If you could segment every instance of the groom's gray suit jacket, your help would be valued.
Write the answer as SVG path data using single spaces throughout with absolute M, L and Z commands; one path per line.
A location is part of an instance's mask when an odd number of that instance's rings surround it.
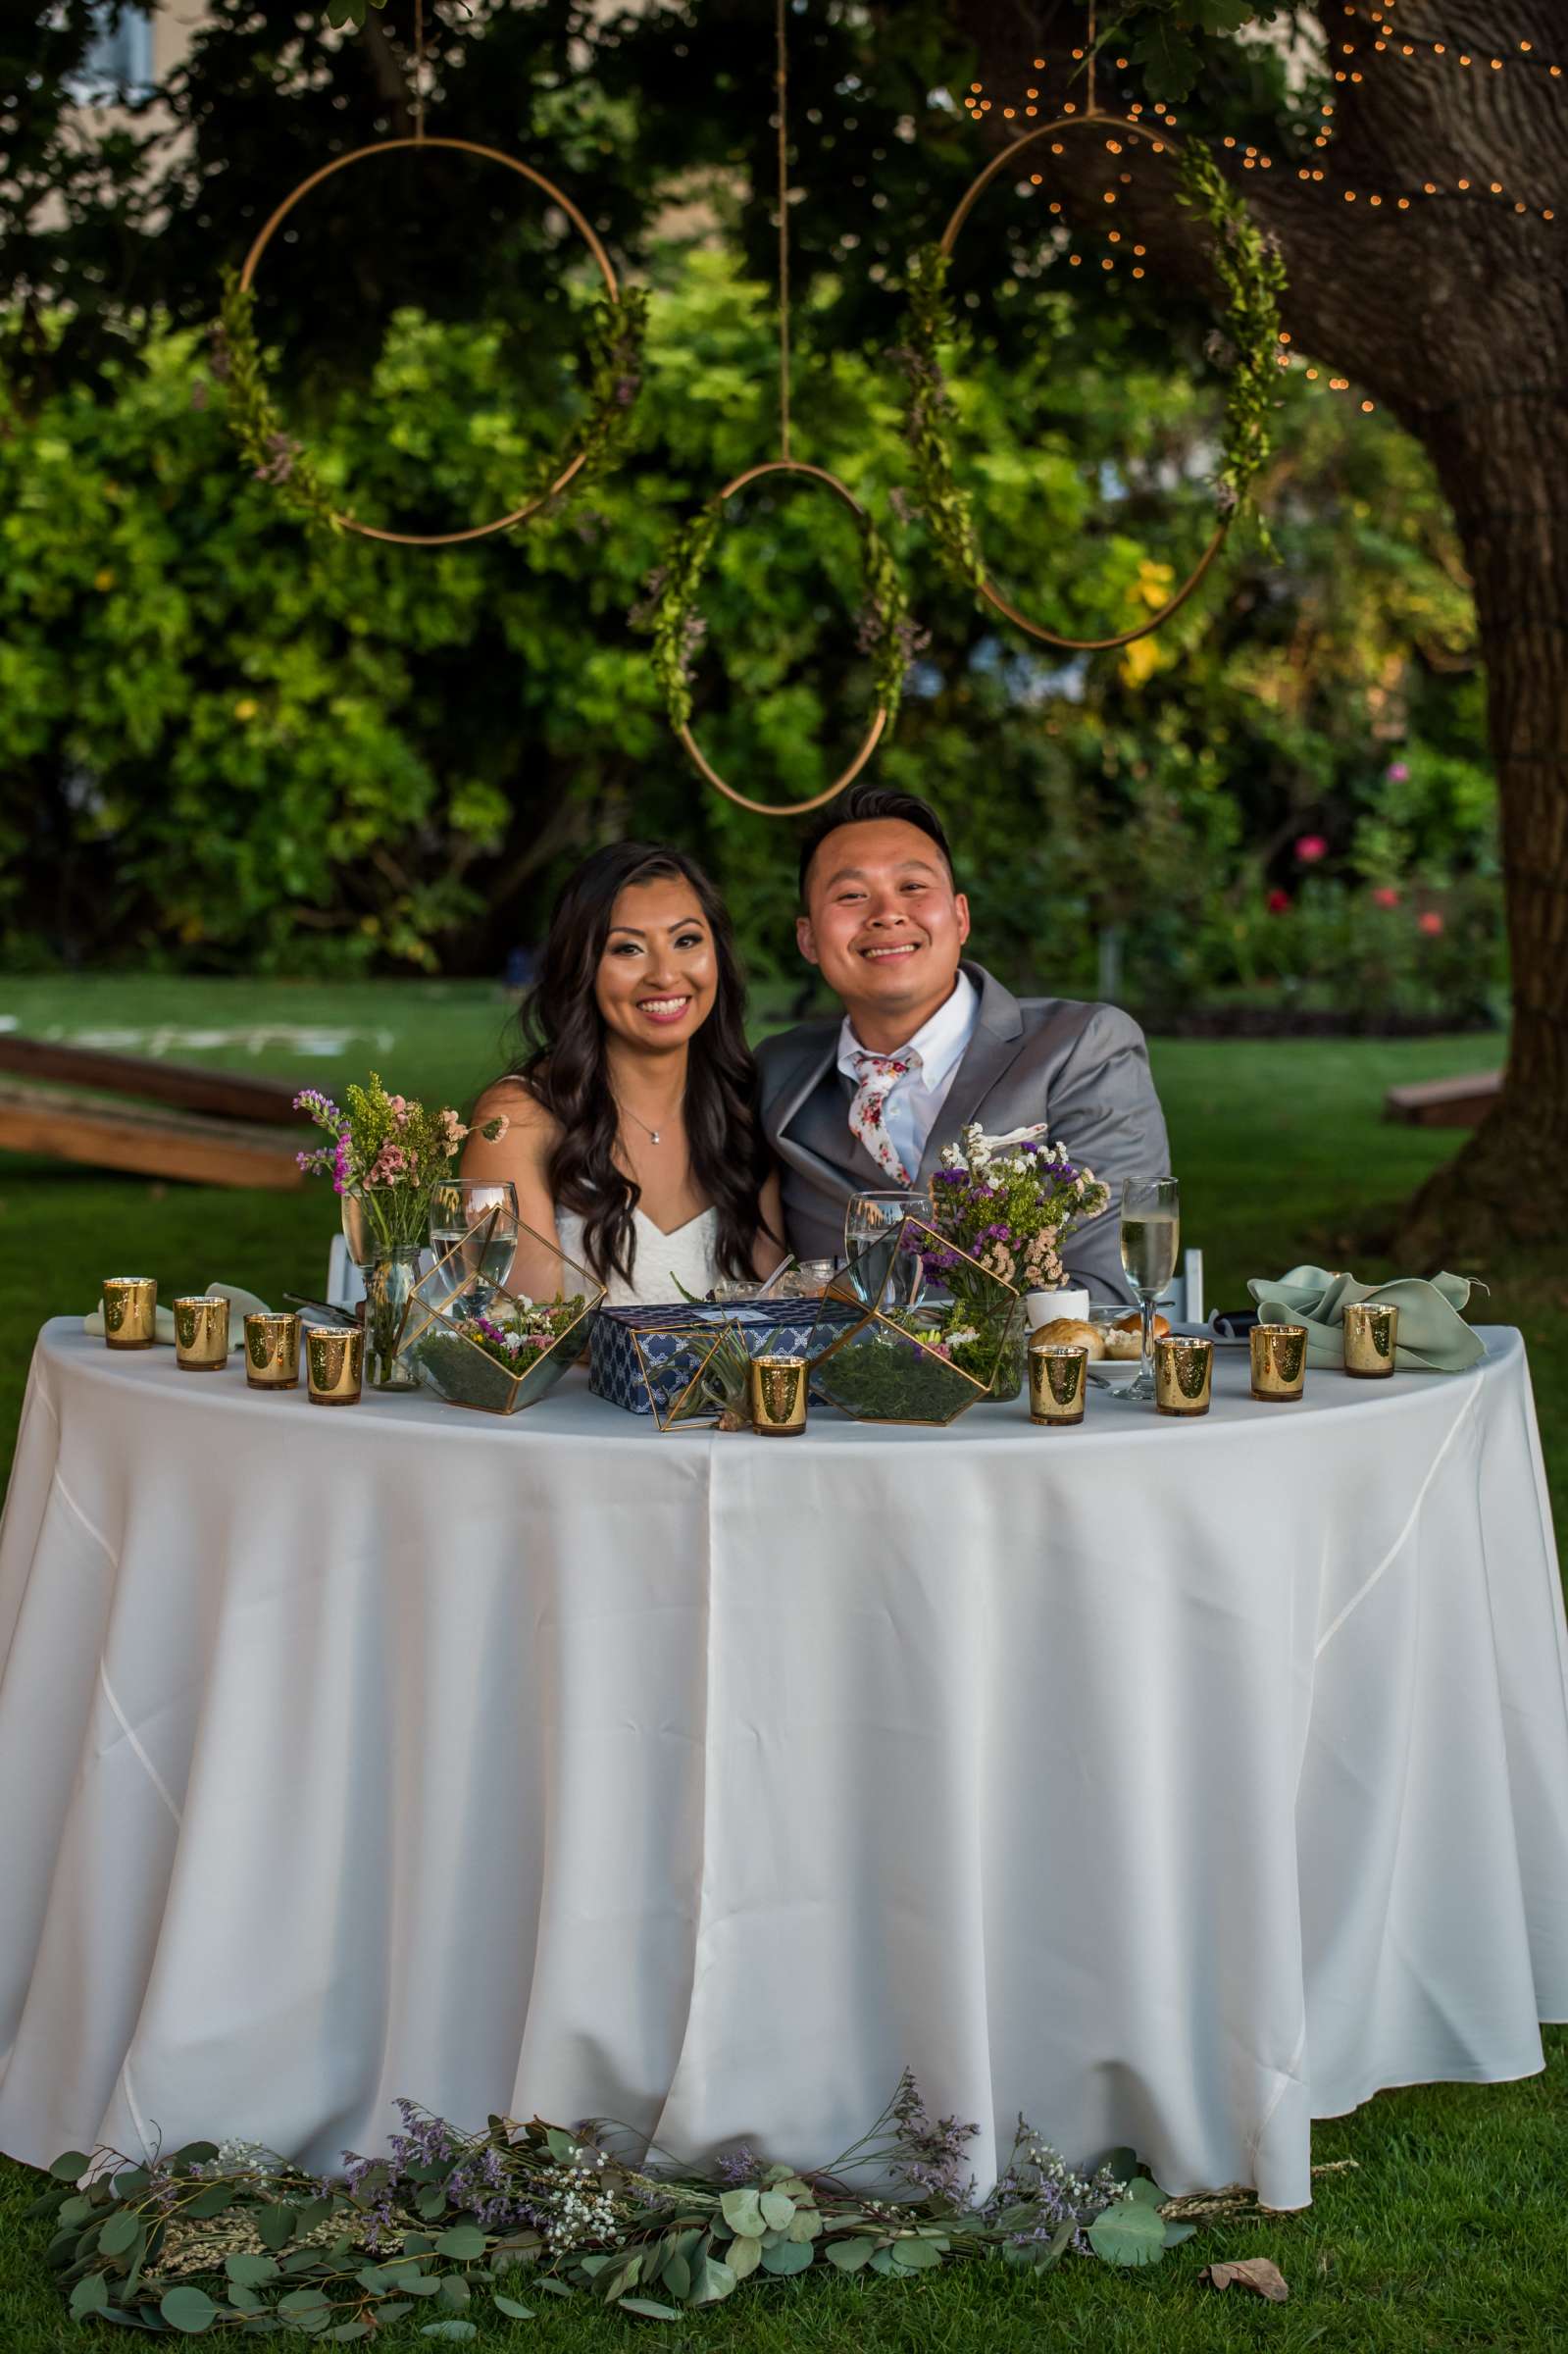
M 1130 1017 L 1113 1006 L 1049 998 L 1018 1000 L 981 966 L 964 965 L 981 998 L 976 1028 L 928 1141 L 916 1181 L 923 1190 L 939 1164 L 939 1150 L 976 1119 L 992 1135 L 1043 1121 L 1051 1138 L 1112 1188 L 1112 1208 L 1073 1236 L 1066 1254 L 1067 1270 L 1099 1300 L 1131 1301 L 1120 1264 L 1117 1206 L 1124 1178 L 1170 1174 L 1166 1132 L 1141 1031 Z M 801 1258 L 842 1255 L 844 1207 L 851 1193 L 888 1186 L 886 1175 L 848 1129 L 852 1085 L 836 1068 L 839 1019 L 805 1024 L 767 1040 L 758 1050 L 764 1127 L 781 1164 L 786 1240 Z

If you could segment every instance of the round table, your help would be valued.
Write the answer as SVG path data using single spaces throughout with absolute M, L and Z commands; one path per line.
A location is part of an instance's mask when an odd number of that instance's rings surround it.
M 589 1396 L 581 1376 L 512 1422 L 393 1396 L 339 1412 L 177 1366 L 169 1350 L 118 1356 L 60 1319 L 40 1335 L 0 1548 L 0 2149 L 41 2163 L 68 2146 L 243 2135 L 323 2167 L 384 2142 L 399 2094 L 473 2125 L 491 2113 L 614 2117 L 693 2157 L 734 2136 L 798 2163 L 827 2163 L 873 2120 L 908 2063 L 936 2110 L 978 2121 L 977 2174 L 1007 2152 L 1018 2111 L 1074 2158 L 1131 2142 L 1173 2192 L 1249 2180 L 1273 2206 L 1308 2201 L 1310 2121 L 1413 2079 L 1505 2080 L 1541 2068 L 1539 2019 L 1568 2019 L 1568 1645 L 1522 1343 L 1496 1329 L 1475 1373 L 1364 1385 L 1313 1372 L 1301 1406 L 1250 1406 L 1243 1356 L 1219 1355 L 1213 1414 L 1177 1424 L 1095 1394 L 1081 1432 L 1037 1433 L 1022 1407 L 980 1407 L 946 1431 L 861 1428 L 822 1411 L 790 1442 L 656 1429 Z

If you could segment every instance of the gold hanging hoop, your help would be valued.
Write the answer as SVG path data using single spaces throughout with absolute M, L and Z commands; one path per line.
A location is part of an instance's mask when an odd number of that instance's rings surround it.
M 740 793 L 718 773 L 697 744 L 688 722 L 683 723 L 678 734 L 682 744 L 705 780 L 733 802 L 752 813 L 768 816 L 800 816 L 823 806 L 847 788 L 872 757 L 889 719 L 886 705 L 879 700 L 866 736 L 849 766 L 828 789 L 811 798 L 784 804 L 768 804 Z M 813 480 L 824 485 L 848 509 L 864 533 L 870 519 L 848 488 L 831 471 L 787 456 L 756 464 L 732 480 L 717 494 L 713 504 L 722 507 L 744 486 L 766 476 L 781 474 Z
M 299 203 L 334 175 L 367 160 L 409 149 L 424 151 L 441 149 L 470 155 L 502 166 L 542 191 L 548 201 L 561 209 L 584 242 L 602 278 L 608 299 L 619 306 L 622 296 L 616 274 L 604 246 L 578 205 L 536 169 L 501 151 L 464 139 L 424 135 L 422 126 L 414 135 L 385 140 L 352 150 L 321 167 L 284 197 L 259 231 L 246 257 L 237 283 L 242 294 L 250 292 L 258 264 L 278 229 Z M 408 546 L 444 546 L 474 541 L 516 527 L 552 502 L 575 479 L 588 459 L 586 448 L 580 451 L 545 489 L 500 518 L 458 531 L 435 534 L 399 533 L 361 523 L 349 514 L 333 513 L 332 522 L 369 539 Z
M 1063 650 L 1088 653 L 1120 649 L 1153 633 L 1177 613 L 1202 582 L 1229 534 L 1230 517 L 1222 517 L 1192 573 L 1161 608 L 1127 632 L 1098 639 L 1082 639 L 1061 635 L 1032 620 L 1002 594 L 987 575 L 978 585 L 978 594 L 998 613 L 1036 640 Z M 1091 106 L 1086 113 L 1064 116 L 1024 134 L 992 159 L 971 183 L 952 213 L 937 248 L 944 261 L 950 260 L 961 230 L 976 203 L 994 179 L 1012 168 L 1025 148 L 1069 129 L 1108 128 L 1123 136 L 1143 138 L 1157 151 L 1180 155 L 1180 145 L 1169 133 L 1157 133 L 1131 119 L 1102 112 Z
M 676 737 L 704 780 L 737 806 L 764 817 L 799 817 L 822 807 L 843 792 L 870 760 L 893 716 L 904 672 L 908 606 L 895 569 L 869 514 L 840 480 L 825 468 L 793 458 L 790 443 L 790 378 L 787 128 L 787 58 L 784 0 L 776 0 L 776 51 L 779 292 L 778 311 L 780 455 L 749 467 L 727 483 L 679 534 L 657 579 L 664 584 L 636 625 L 649 628 L 654 638 L 654 661 Z M 797 802 L 773 804 L 745 795 L 726 781 L 703 753 L 692 733 L 685 630 L 692 619 L 696 584 L 713 543 L 721 511 L 740 489 L 775 474 L 815 482 L 827 487 L 852 515 L 861 534 L 868 598 L 874 627 L 874 667 L 881 688 L 868 730 L 850 764 L 825 791 Z

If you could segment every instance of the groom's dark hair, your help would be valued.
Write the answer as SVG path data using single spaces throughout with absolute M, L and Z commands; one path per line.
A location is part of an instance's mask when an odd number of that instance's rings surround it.
M 809 876 L 818 849 L 830 835 L 843 827 L 859 823 L 890 820 L 908 823 L 927 835 L 940 851 L 955 887 L 957 880 L 952 853 L 944 830 L 935 811 L 919 797 L 893 790 L 867 785 L 854 787 L 819 816 L 802 843 L 799 864 L 798 885 L 801 905 L 806 906 Z

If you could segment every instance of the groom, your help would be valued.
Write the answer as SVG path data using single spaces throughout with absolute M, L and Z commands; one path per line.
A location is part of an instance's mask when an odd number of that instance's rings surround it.
M 1111 1188 L 1111 1208 L 1073 1235 L 1064 1254 L 1069 1274 L 1101 1300 L 1130 1301 L 1119 1258 L 1118 1208 L 1124 1179 L 1170 1173 L 1165 1128 L 1139 1027 L 1116 1007 L 1053 998 L 1016 999 L 979 964 L 959 961 L 970 919 L 940 821 L 923 801 L 898 792 L 857 786 L 820 819 L 802 846 L 797 942 L 843 1003 L 843 1020 L 808 1023 L 767 1040 L 758 1050 L 764 1126 L 782 1167 L 786 1241 L 801 1258 L 842 1255 L 844 1205 L 856 1191 L 927 1188 L 942 1148 L 975 1119 L 992 1136 L 1037 1123 Z

